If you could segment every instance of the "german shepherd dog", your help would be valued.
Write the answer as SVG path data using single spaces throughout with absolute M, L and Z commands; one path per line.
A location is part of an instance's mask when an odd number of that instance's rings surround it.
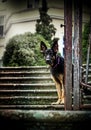
M 58 98 L 58 100 L 57 101 L 52 103 L 53 104 L 64 104 L 64 80 L 63 82 L 64 76 L 64 58 L 58 55 L 57 56 L 58 47 L 58 43 L 56 42 L 53 43 L 52 47 L 47 49 L 47 47 L 44 42 L 41 41 L 40 45 L 40 49 L 43 54 L 45 58 L 46 63 L 49 64 L 50 68 L 50 71 L 52 75 L 52 78 L 55 84 L 57 92 Z

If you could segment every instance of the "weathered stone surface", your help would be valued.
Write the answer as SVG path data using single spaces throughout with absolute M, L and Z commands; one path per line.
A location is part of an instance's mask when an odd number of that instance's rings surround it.
M 52 111 L 46 110 L 0 110 L 0 128 L 4 129 L 15 130 L 88 130 L 86 129 L 90 128 L 91 116 L 91 111 L 56 111 L 50 110 Z
M 30 121 L 49 122 L 81 122 L 90 121 L 91 119 L 91 111 L 64 111 L 48 110 L 8 110 L 10 109 L 6 110 L 6 109 L 4 110 L 0 110 L 0 118 L 4 118 L 14 120 L 21 120 Z

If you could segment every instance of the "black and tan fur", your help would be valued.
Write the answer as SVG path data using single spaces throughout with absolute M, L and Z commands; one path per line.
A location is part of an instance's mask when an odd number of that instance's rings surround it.
M 64 76 L 64 58 L 60 56 L 57 55 L 57 49 L 56 51 L 57 47 L 55 47 L 59 45 L 58 44 L 57 42 L 53 43 L 53 46 L 49 49 L 47 49 L 47 47 L 44 42 L 41 42 L 40 47 L 41 51 L 43 54 L 45 58 L 46 63 L 49 64 L 50 68 L 50 71 L 52 75 L 52 78 L 55 84 L 57 92 L 58 98 L 59 99 L 55 102 L 51 104 L 64 104 L 64 84 L 63 80 Z

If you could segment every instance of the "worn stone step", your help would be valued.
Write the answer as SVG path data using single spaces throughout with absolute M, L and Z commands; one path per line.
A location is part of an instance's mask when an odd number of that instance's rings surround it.
M 84 69 L 83 74 L 86 74 L 86 69 Z M 91 69 L 89 69 L 88 74 L 91 74 Z
M 80 107 L 81 109 L 87 111 L 85 110 L 90 110 L 91 112 L 91 103 L 84 103 L 83 105 L 82 103 Z
M 91 94 L 88 94 L 87 96 L 87 94 L 83 96 L 83 99 L 86 99 L 91 100 Z
M 64 105 L 62 104 L 58 105 L 0 105 L 0 109 L 22 109 L 22 110 L 24 109 L 29 110 L 27 109 L 31 110 L 29 109 L 36 110 L 42 110 L 40 109 L 45 110 L 64 110 Z
M 91 74 L 88 74 L 88 79 L 91 79 Z M 83 77 L 85 78 L 86 77 L 85 73 Z
M 1 83 L 0 85 L 0 89 L 5 90 L 9 90 L 14 89 L 12 90 L 18 89 L 16 90 L 24 89 L 22 90 L 30 89 L 28 90 L 34 89 L 32 90 L 39 89 L 55 89 L 55 84 L 53 83 L 45 83 L 47 84 L 43 83 L 39 83 L 27 84 L 23 83 L 25 84 L 17 83 Z
M 91 80 L 89 80 L 87 84 L 91 85 Z
M 90 110 L 91 108 L 91 98 L 90 100 L 86 99 L 83 99 L 83 104 L 90 104 Z
M 41 77 L 45 77 L 46 76 L 47 77 L 51 75 L 49 71 L 44 72 L 46 71 L 32 71 L 26 72 L 28 71 L 22 72 L 23 71 L 19 71 L 17 72 L 0 72 L 0 76 L 3 77 L 35 77 L 33 76 L 37 77 L 40 76 Z
M 46 71 L 44 72 L 49 71 L 49 67 L 47 66 L 26 66 L 24 67 L 0 67 L 0 72 L 16 72 L 23 71 L 21 72 L 32 71 L 40 71 L 38 72 L 42 71 Z
M 86 64 L 82 64 L 82 67 L 86 68 Z M 89 64 L 89 68 L 91 68 L 91 64 Z
M 83 91 L 82 99 L 82 103 L 87 104 L 91 104 L 91 88 L 90 90 L 88 89 L 87 89 Z
M 46 105 L 44 104 L 49 105 L 53 102 L 57 101 L 57 96 L 9 96 L 5 97 L 0 97 L 0 105 Z
M 48 83 L 53 82 L 51 78 L 52 77 L 0 77 L 0 83 L 45 83 L 43 82 Z
M 43 90 L 38 89 L 34 90 L 35 89 L 31 90 L 0 90 L 0 97 L 3 96 L 3 97 L 10 96 L 8 97 L 13 96 L 45 96 L 43 95 L 48 96 L 52 96 L 50 95 L 54 96 L 58 96 L 57 95 L 56 89 L 51 89 L 49 90 L 45 89 L 47 90 L 41 89 Z

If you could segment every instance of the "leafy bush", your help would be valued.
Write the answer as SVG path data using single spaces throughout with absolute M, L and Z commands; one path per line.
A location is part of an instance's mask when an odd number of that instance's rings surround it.
M 42 41 L 46 43 L 47 45 L 48 43 L 41 35 L 33 34 L 29 32 L 26 32 L 28 33 L 17 35 L 15 36 L 10 39 L 6 46 L 6 50 L 3 57 L 3 66 L 30 66 L 41 65 L 45 65 L 45 61 L 42 54 L 41 55 L 40 48 L 40 42 Z

